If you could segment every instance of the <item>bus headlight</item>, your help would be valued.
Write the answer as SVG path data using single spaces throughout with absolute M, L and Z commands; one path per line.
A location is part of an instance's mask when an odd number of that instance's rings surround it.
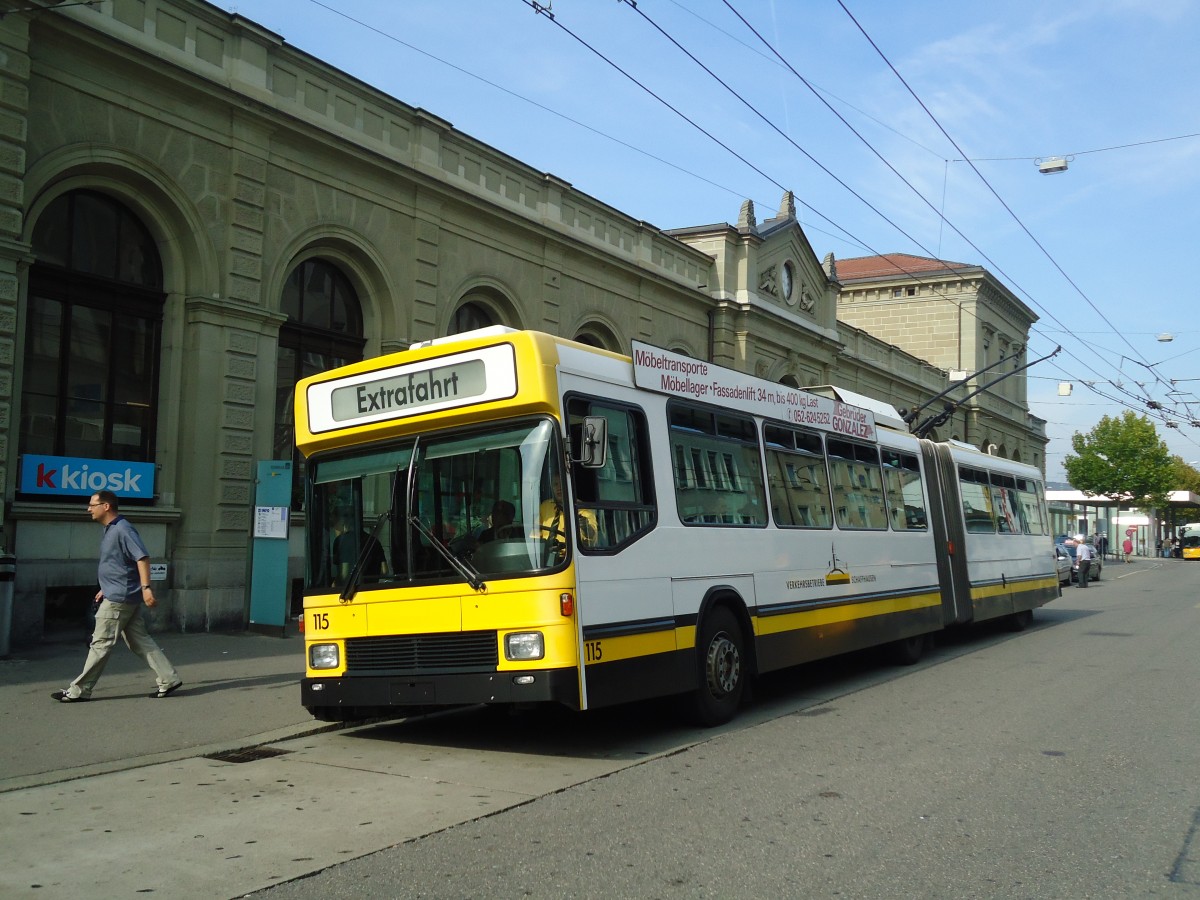
M 329 644 L 312 644 L 309 649 L 309 664 L 311 669 L 330 669 L 337 668 L 340 663 L 340 656 L 338 644 L 327 643 Z
M 544 641 L 542 633 L 538 632 L 510 633 L 505 638 L 505 656 L 509 661 L 524 660 L 536 660 L 544 657 Z

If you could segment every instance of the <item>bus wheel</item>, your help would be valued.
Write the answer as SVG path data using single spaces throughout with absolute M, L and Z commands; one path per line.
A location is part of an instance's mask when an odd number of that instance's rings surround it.
M 915 665 L 923 656 L 929 639 L 929 635 L 921 634 L 889 643 L 886 647 L 887 658 L 893 665 Z
M 725 607 L 718 607 L 705 617 L 697 644 L 699 684 L 692 698 L 692 711 L 694 719 L 700 724 L 711 727 L 732 720 L 740 703 L 745 687 L 744 651 L 742 631 L 734 615 Z
M 1006 622 L 1009 631 L 1016 632 L 1023 631 L 1032 625 L 1034 617 L 1032 608 L 1008 615 Z

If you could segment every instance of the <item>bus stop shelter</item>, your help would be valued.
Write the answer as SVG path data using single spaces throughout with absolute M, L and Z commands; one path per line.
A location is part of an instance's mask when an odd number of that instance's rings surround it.
M 1072 489 L 1059 490 L 1047 489 L 1047 502 L 1050 514 L 1052 534 L 1059 536 L 1091 535 L 1106 538 L 1106 553 L 1116 553 L 1126 538 L 1132 539 L 1135 555 L 1153 555 L 1163 539 L 1177 537 L 1179 525 L 1200 520 L 1200 495 L 1190 491 L 1172 491 L 1166 509 L 1148 511 L 1133 507 L 1125 507 L 1105 496 L 1091 495 Z

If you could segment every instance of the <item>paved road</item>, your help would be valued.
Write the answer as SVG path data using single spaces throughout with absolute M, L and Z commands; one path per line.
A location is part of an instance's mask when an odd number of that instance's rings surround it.
M 770 705 L 791 696 L 796 709 L 490 817 L 484 817 L 264 892 L 264 900 L 359 897 L 784 897 L 1107 898 L 1200 897 L 1200 656 L 1200 565 L 1110 566 L 1099 585 L 1071 591 L 1039 614 L 1036 628 L 1019 636 L 981 635 L 941 647 L 927 665 L 878 681 L 846 662 L 828 681 L 811 666 L 770 686 Z
M 0 837 L 6 849 L 0 896 L 123 896 L 149 892 L 175 897 L 234 897 L 278 883 L 265 897 L 827 896 L 1068 897 L 1200 896 L 1197 674 L 1199 568 L 1167 561 L 1106 569 L 1104 580 L 1086 592 L 1076 589 L 1039 614 L 1037 627 L 1013 639 L 996 631 L 947 642 L 916 669 L 880 669 L 862 656 L 799 670 L 768 682 L 757 705 L 729 728 L 705 733 L 675 725 L 661 703 L 584 716 L 465 714 L 286 738 L 314 727 L 295 706 L 295 639 L 178 637 L 163 641 L 196 692 L 161 702 L 144 699 L 147 677 L 135 663 L 100 683 L 115 699 L 67 708 L 39 698 L 78 668 L 78 659 L 0 663 L 0 673 L 25 672 L 19 689 L 1 681 Z M 9 777 L 8 761 L 33 739 L 14 736 L 8 700 L 16 689 L 36 724 L 58 722 L 60 738 L 44 748 L 67 765 Z M 205 759 L 198 751 L 257 743 L 262 734 L 275 756 L 241 764 Z M 90 746 L 102 748 L 112 773 L 85 777 Z M 142 750 L 148 741 L 170 760 L 129 752 L 132 768 L 121 767 L 120 740 Z M 239 640 L 270 652 L 226 659 Z M 208 738 L 231 726 L 244 737 Z M 67 863 L 51 847 L 71 847 Z M 65 670 L 45 681 L 44 666 Z

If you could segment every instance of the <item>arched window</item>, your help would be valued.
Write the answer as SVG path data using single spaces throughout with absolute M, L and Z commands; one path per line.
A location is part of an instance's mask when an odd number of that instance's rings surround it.
M 153 462 L 161 328 L 164 300 L 161 260 L 150 232 L 130 210 L 113 198 L 95 191 L 79 190 L 64 194 L 49 204 L 37 220 L 31 237 L 35 262 L 30 269 L 18 452 L 140 462 Z
M 490 310 L 478 302 L 469 301 L 464 303 L 456 310 L 452 321 L 450 334 L 458 334 L 498 324 Z
M 574 340 L 586 345 L 621 353 L 621 343 L 608 327 L 602 323 L 593 321 L 584 324 L 575 335 Z
M 283 290 L 281 309 L 289 318 L 280 331 L 277 362 L 276 399 L 273 458 L 293 460 L 293 509 L 302 509 L 303 460 L 295 449 L 293 397 L 296 383 L 304 377 L 362 359 L 365 343 L 360 303 L 354 288 L 339 268 L 324 259 L 314 258 L 300 263 L 287 278 Z

